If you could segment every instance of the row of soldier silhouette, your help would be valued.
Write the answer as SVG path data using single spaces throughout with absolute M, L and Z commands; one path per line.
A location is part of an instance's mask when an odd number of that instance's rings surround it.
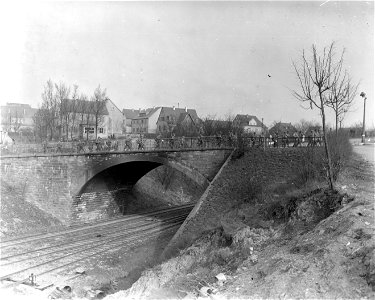
M 223 135 L 219 132 L 217 135 L 207 137 L 200 134 L 196 137 L 176 137 L 173 133 L 169 138 L 163 137 L 159 134 L 153 141 L 145 138 L 141 133 L 137 138 L 126 137 L 123 143 L 114 137 L 105 140 L 99 137 L 95 140 L 80 140 L 72 142 L 72 147 L 77 153 L 111 151 L 130 151 L 139 150 L 141 151 L 146 149 L 146 141 L 148 140 L 150 145 L 149 149 L 175 149 L 211 147 L 220 147 L 224 146 L 233 147 L 241 140 L 245 146 L 252 147 L 259 147 L 263 146 L 272 147 L 298 147 L 303 145 L 308 146 L 322 146 L 322 137 L 319 131 L 313 129 L 307 136 L 300 131 L 289 135 L 288 130 L 280 134 L 276 132 L 267 136 L 253 133 L 246 135 L 238 135 L 230 131 L 229 135 Z M 55 152 L 63 152 L 63 146 L 64 142 L 61 141 L 54 145 Z M 51 148 L 46 140 L 41 144 L 45 153 Z M 122 143 L 124 147 L 119 147 Z

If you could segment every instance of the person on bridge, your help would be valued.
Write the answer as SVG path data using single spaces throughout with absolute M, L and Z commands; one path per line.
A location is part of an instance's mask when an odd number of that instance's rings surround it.
M 62 151 L 62 138 L 58 141 L 56 151 L 57 153 L 61 153 Z
M 160 133 L 156 136 L 155 141 L 155 147 L 156 149 L 160 149 L 161 148 L 161 144 L 162 138 Z
M 315 131 L 313 130 L 311 130 L 309 135 L 308 138 L 308 142 L 307 146 L 315 146 Z
M 124 148 L 124 151 L 131 151 L 132 149 L 132 138 L 131 140 L 130 136 L 126 136 Z
M 43 148 L 43 152 L 46 153 L 47 152 L 48 144 L 47 140 L 45 139 L 42 144 Z
M 169 141 L 169 145 L 171 149 L 173 149 L 175 145 L 174 146 L 175 142 L 175 135 L 172 131 L 171 136 L 171 137 Z
M 279 137 L 278 136 L 278 132 L 276 131 L 273 139 L 274 143 L 274 145 L 273 143 L 274 147 L 278 147 L 278 141 Z
M 88 150 L 89 152 L 93 152 L 94 144 L 94 142 L 92 141 L 88 141 Z
M 106 142 L 106 149 L 107 151 L 111 151 L 112 143 L 110 139 L 109 138 Z
M 138 140 L 137 138 L 138 150 L 145 150 L 143 136 L 142 138 L 142 134 L 140 134 Z
M 102 141 L 100 137 L 96 140 L 95 144 L 96 142 L 96 151 L 100 151 L 104 150 L 102 148 Z
M 113 146 L 112 147 L 114 151 L 118 151 L 118 149 L 119 143 L 118 145 L 118 141 L 114 136 Z
M 322 145 L 322 136 L 319 130 L 317 129 L 315 134 L 316 138 L 316 144 L 320 146 Z
M 203 138 L 201 134 L 199 134 L 197 142 L 199 148 L 203 147 Z
M 185 136 L 183 136 L 181 137 L 180 148 L 187 148 L 186 141 L 185 140 Z
M 85 152 L 84 151 L 84 143 L 81 139 L 79 142 L 78 140 L 77 147 L 77 153 Z
M 222 143 L 222 136 L 221 131 L 219 131 L 216 137 L 217 146 L 220 148 Z

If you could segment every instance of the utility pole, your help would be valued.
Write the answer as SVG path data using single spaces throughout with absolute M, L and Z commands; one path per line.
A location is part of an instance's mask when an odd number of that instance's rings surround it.
M 363 124 L 362 139 L 362 143 L 365 143 L 365 116 L 366 100 L 367 98 L 365 93 L 363 92 L 361 92 L 360 96 L 363 97 L 364 101 L 364 105 L 363 118 Z

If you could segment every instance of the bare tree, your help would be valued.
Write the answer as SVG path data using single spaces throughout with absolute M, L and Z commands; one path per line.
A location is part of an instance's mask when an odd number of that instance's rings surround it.
M 335 126 L 336 136 L 338 135 L 338 131 L 339 123 L 341 128 L 341 123 L 353 102 L 358 90 L 359 84 L 354 85 L 346 70 L 342 75 L 341 69 L 342 63 L 340 61 L 340 67 L 334 75 L 336 84 L 333 85 L 327 97 L 326 102 L 327 106 L 333 109 L 335 114 Z
M 102 90 L 100 86 L 100 85 L 95 89 L 93 97 L 91 98 L 92 104 L 92 111 L 94 119 L 95 125 L 95 136 L 97 139 L 97 135 L 98 127 L 103 121 L 104 114 L 106 102 L 108 99 L 106 95 L 106 89 Z
M 81 117 L 81 124 L 85 127 L 81 129 L 87 128 L 86 129 L 86 140 L 90 139 L 89 138 L 89 129 L 91 122 L 93 110 L 91 101 L 89 101 L 87 96 L 85 94 L 81 94 L 80 104 L 79 105 L 79 109 Z
M 324 47 L 322 54 L 319 54 L 315 45 L 312 46 L 312 57 L 309 59 L 306 55 L 304 50 L 302 53 L 302 63 L 298 66 L 294 61 L 293 64 L 302 92 L 293 91 L 294 97 L 300 101 L 309 103 L 311 110 L 314 106 L 319 109 L 321 117 L 324 141 L 324 145 L 327 162 L 327 172 L 329 184 L 329 188 L 333 190 L 333 176 L 331 159 L 328 146 L 326 124 L 326 115 L 325 111 L 327 99 L 339 82 L 339 77 L 335 76 L 341 71 L 343 60 L 343 52 L 339 60 L 335 59 L 335 55 L 334 42 L 328 47 Z
M 33 117 L 33 121 L 35 125 L 34 128 L 35 135 L 41 140 L 43 140 L 47 138 L 47 132 L 48 128 L 47 126 L 47 122 L 49 118 L 49 111 L 41 108 L 37 110 Z
M 52 140 L 56 134 L 56 127 L 58 115 L 58 108 L 57 104 L 55 91 L 53 82 L 49 79 L 44 87 L 44 90 L 42 94 L 42 104 L 41 108 L 45 111 L 41 114 L 44 118 L 44 123 L 46 127 L 50 132 L 50 139 Z
M 309 128 L 314 127 L 321 127 L 319 123 L 320 122 L 316 122 L 305 120 L 306 119 L 302 119 L 297 123 L 293 124 L 293 126 L 298 130 L 296 131 L 301 131 L 302 133 L 306 133 Z
M 79 100 L 78 85 L 73 85 L 72 98 L 70 102 L 69 112 L 68 117 L 67 123 L 71 124 L 70 125 L 70 138 L 73 139 L 73 135 L 76 129 L 75 124 L 79 110 L 78 112 L 79 104 Z M 67 138 L 68 136 L 68 129 L 67 131 Z
M 67 121 L 68 109 L 67 104 L 68 106 L 68 101 L 64 101 L 69 98 L 70 90 L 70 88 L 64 83 L 60 82 L 59 84 L 55 84 L 56 96 L 56 104 L 58 109 L 59 117 L 59 137 L 61 140 L 62 134 L 62 130 L 65 124 L 66 127 L 68 125 L 63 123 L 65 122 Z

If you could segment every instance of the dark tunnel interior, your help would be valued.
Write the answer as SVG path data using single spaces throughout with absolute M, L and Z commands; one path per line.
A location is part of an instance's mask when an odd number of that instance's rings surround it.
M 125 188 L 129 189 L 129 188 L 133 187 L 136 182 L 146 174 L 155 168 L 161 165 L 160 163 L 145 161 L 138 161 L 134 162 L 130 162 L 113 166 L 101 172 L 96 175 L 82 188 L 81 193 L 83 192 L 88 193 L 93 192 L 97 192 L 110 191 Z

